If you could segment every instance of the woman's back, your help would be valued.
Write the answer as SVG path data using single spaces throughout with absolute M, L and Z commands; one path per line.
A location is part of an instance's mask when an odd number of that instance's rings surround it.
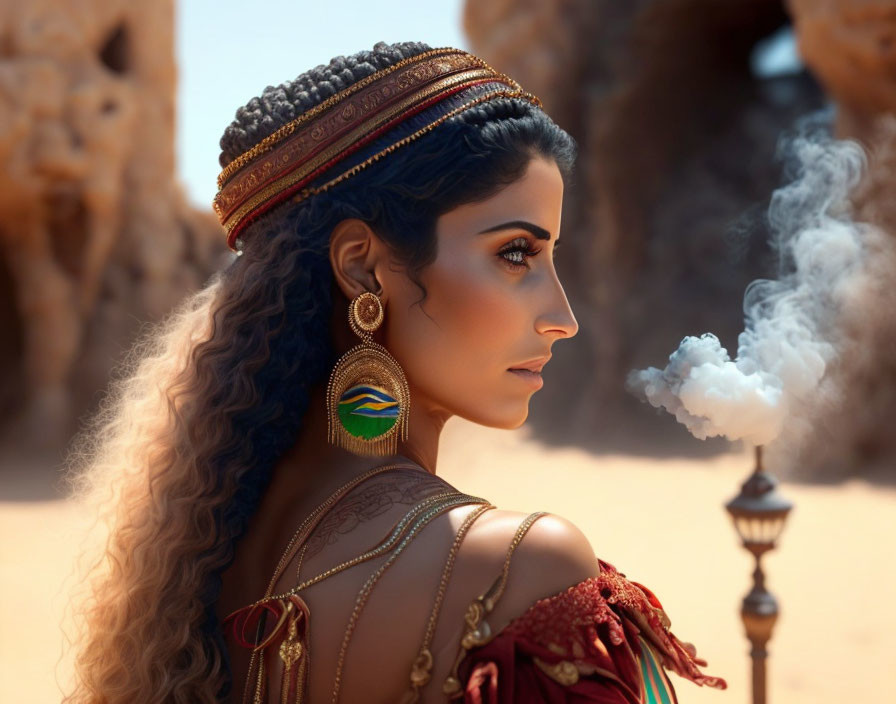
M 448 557 L 456 544 L 456 556 L 443 596 L 429 647 L 433 657 L 430 683 L 421 690 L 421 701 L 446 701 L 441 686 L 451 672 L 465 628 L 464 617 L 471 602 L 489 588 L 502 571 L 511 541 L 526 515 L 481 504 L 467 504 L 449 508 L 426 524 L 395 556 L 395 549 L 332 575 L 299 592 L 310 609 L 308 702 L 331 702 L 339 669 L 339 701 L 397 702 L 410 690 L 410 674 L 422 647 Z M 314 532 L 283 571 L 272 593 L 280 594 L 370 550 L 417 507 L 437 504 L 439 497 L 457 489 L 420 468 L 390 470 L 366 480 L 329 509 Z M 514 552 L 505 592 L 488 620 L 495 633 L 540 598 L 552 595 L 599 572 L 597 560 L 582 533 L 562 518 L 546 515 L 534 523 Z M 262 594 L 238 594 L 244 585 L 258 583 L 257 576 L 243 574 L 246 569 L 256 570 L 258 562 L 241 552 L 226 577 L 220 605 L 237 608 L 254 602 Z M 233 664 L 235 699 L 241 696 L 248 666 L 247 652 L 228 639 Z M 268 658 L 268 686 L 276 697 L 283 666 L 276 656 Z M 359 612 L 356 602 L 367 581 L 380 574 Z M 466 519 L 472 520 L 459 544 L 454 543 Z M 282 550 L 301 518 L 288 530 L 283 531 Z M 300 575 L 295 574 L 301 556 Z

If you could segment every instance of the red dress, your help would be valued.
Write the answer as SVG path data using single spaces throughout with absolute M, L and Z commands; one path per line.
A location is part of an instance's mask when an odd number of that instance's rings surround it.
M 609 563 L 599 559 L 601 575 L 583 581 L 558 594 L 540 600 L 484 644 L 468 649 L 456 670 L 455 688 L 460 685 L 465 704 L 539 703 L 670 704 L 677 702 L 674 690 L 664 671 L 668 669 L 697 684 L 724 689 L 727 685 L 723 679 L 703 674 L 697 667 L 707 663 L 697 658 L 694 647 L 677 639 L 668 629 L 669 621 L 658 599 L 647 587 L 627 579 Z M 468 632 L 475 631 L 476 618 L 468 620 Z

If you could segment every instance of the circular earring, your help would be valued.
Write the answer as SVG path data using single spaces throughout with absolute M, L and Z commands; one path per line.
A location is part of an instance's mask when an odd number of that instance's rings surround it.
M 361 343 L 347 351 L 338 361 L 332 371 L 327 390 L 328 442 L 359 455 L 376 456 L 396 454 L 398 439 L 407 440 L 410 396 L 407 380 L 397 360 L 381 345 L 373 341 L 373 333 L 381 324 L 384 318 L 384 308 L 378 296 L 371 292 L 363 292 L 353 299 L 349 306 L 349 324 L 354 333 L 361 338 Z

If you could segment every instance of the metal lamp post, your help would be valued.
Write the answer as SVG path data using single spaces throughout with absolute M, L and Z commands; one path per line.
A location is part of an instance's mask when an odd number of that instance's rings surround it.
M 725 505 L 732 518 L 743 545 L 755 558 L 752 588 L 742 601 L 741 615 L 751 644 L 753 704 L 766 704 L 766 662 L 768 655 L 766 648 L 778 615 L 778 604 L 776 599 L 765 587 L 765 577 L 761 567 L 761 556 L 774 548 L 793 504 L 780 496 L 776 490 L 777 480 L 762 466 L 762 447 L 755 447 L 756 465 L 754 471 L 742 486 L 739 494 Z

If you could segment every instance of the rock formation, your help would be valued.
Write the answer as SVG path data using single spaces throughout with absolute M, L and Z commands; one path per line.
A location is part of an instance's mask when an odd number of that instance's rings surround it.
M 214 217 L 188 208 L 175 178 L 174 139 L 176 65 L 173 50 L 173 1 L 104 0 L 82 3 L 36 0 L 26 3 L 1 0 L 0 5 L 0 273 L 3 337 L 0 347 L 0 412 L 8 428 L 37 430 L 41 442 L 52 436 L 63 441 L 72 428 L 71 422 L 105 383 L 111 365 L 119 358 L 140 321 L 157 319 L 216 267 L 223 252 Z
M 859 141 L 868 153 L 868 174 L 856 192 L 854 220 L 875 224 L 885 235 L 867 255 L 868 285 L 849 307 L 843 309 L 839 322 L 848 342 L 841 361 L 831 372 L 827 384 L 837 396 L 837 402 L 818 408 L 815 435 L 802 448 L 794 463 L 806 473 L 823 471 L 827 475 L 861 474 L 891 481 L 896 477 L 893 467 L 896 456 L 896 437 L 891 428 L 896 412 L 896 199 L 892 196 L 896 180 L 896 3 L 892 0 L 789 0 L 801 55 L 836 103 L 836 136 Z

